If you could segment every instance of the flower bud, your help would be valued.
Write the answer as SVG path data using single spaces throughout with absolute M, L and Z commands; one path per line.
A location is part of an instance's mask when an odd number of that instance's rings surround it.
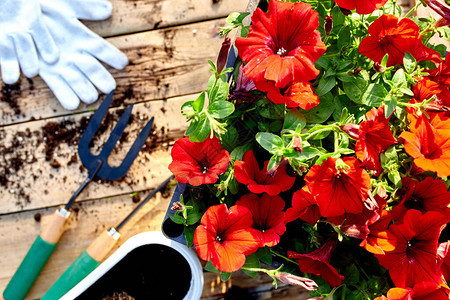
M 359 66 L 353 71 L 353 75 L 356 76 L 360 73 L 362 69 L 361 66 Z
M 423 106 L 424 111 L 434 113 L 448 112 L 450 111 L 450 107 L 433 103 L 425 103 L 427 104 L 423 104 L 422 108 Z
M 231 42 L 230 38 L 227 37 L 223 42 L 217 60 L 217 72 L 220 74 L 224 68 L 225 68 L 228 56 L 228 52 L 230 48 L 231 44 Z
M 295 135 L 293 138 L 293 149 L 297 152 L 301 152 L 299 153 L 303 152 L 302 144 L 302 140 L 300 136 Z
M 306 278 L 297 276 L 292 274 L 279 272 L 275 275 L 277 279 L 287 284 L 293 285 L 300 286 L 307 290 L 308 291 L 314 291 L 317 289 L 318 285 L 313 280 Z
M 175 202 L 171 208 L 172 211 L 183 211 L 185 208 L 185 206 L 180 202 Z
M 359 138 L 359 125 L 355 124 L 345 124 L 341 126 L 340 125 L 340 129 L 345 132 L 352 138 L 358 140 Z
M 374 68 L 376 71 L 381 73 L 385 71 L 385 69 L 380 63 L 376 62 L 374 64 Z
M 275 176 L 276 173 L 278 169 L 284 166 L 288 163 L 288 159 L 286 159 L 283 155 L 279 163 L 276 165 L 270 170 L 266 173 L 267 175 L 272 177 Z
M 326 16 L 325 20 L 325 24 L 324 26 L 325 30 L 325 34 L 328 36 L 329 36 L 332 30 L 333 26 L 333 17 L 331 16 Z

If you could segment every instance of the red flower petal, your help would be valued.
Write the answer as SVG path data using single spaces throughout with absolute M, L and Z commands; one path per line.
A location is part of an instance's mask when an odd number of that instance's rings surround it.
M 276 104 L 286 104 L 287 107 L 290 108 L 300 107 L 301 109 L 308 110 L 318 105 L 320 101 L 318 96 L 314 92 L 312 88 L 312 84 L 308 82 L 297 82 L 289 85 L 281 91 L 272 81 L 267 81 L 265 82 L 257 82 L 256 86 L 259 90 L 267 92 L 267 96 L 270 101 Z
M 234 165 L 235 173 L 235 177 L 238 182 L 248 185 L 248 188 L 251 192 L 259 194 L 264 192 L 272 196 L 278 195 L 280 192 L 289 190 L 295 182 L 295 178 L 286 174 L 286 166 L 283 166 L 278 169 L 274 176 L 267 175 L 267 169 L 268 161 L 264 162 L 264 167 L 261 171 L 252 150 L 248 150 L 243 157 L 243 161 L 236 161 Z
M 198 186 L 204 184 L 209 184 L 214 183 L 218 180 L 218 175 L 222 174 L 227 168 L 231 158 L 228 152 L 222 148 L 220 141 L 216 137 L 206 139 L 204 142 L 198 143 L 190 142 L 189 138 L 187 137 L 176 141 L 171 151 L 172 158 L 172 162 L 169 166 L 170 171 L 174 174 L 177 181 L 183 183 L 188 183 L 194 186 Z
M 282 236 L 286 230 L 284 223 L 284 214 L 283 210 L 285 205 L 284 200 L 278 196 L 271 196 L 267 194 L 263 194 L 261 198 L 254 194 L 246 194 L 239 199 L 236 203 L 236 205 L 243 206 L 249 209 L 252 214 L 254 223 L 253 228 L 259 231 L 260 241 L 260 247 L 268 246 L 272 247 L 279 243 L 281 234 Z
M 287 209 L 285 217 L 285 223 L 289 223 L 299 218 L 307 222 L 312 225 L 316 224 L 316 223 L 321 217 L 319 208 L 316 203 L 307 186 L 304 186 L 301 190 L 297 191 L 293 194 L 292 203 L 292 207 Z
M 388 0 L 335 0 L 336 4 L 340 5 L 339 6 L 348 10 L 352 10 L 356 9 L 357 14 L 369 14 L 385 5 L 387 1 Z
M 340 275 L 334 267 L 329 264 L 330 259 L 331 255 L 334 250 L 336 246 L 336 240 L 329 240 L 323 245 L 319 248 L 311 252 L 306 254 L 302 254 L 296 253 L 292 251 L 288 251 L 288 257 L 293 259 L 297 259 L 299 267 L 302 272 L 309 273 L 321 276 L 330 286 L 335 287 L 341 285 L 344 276 Z
M 343 158 L 342 161 L 350 167 L 344 171 L 336 169 L 336 158 L 329 157 L 327 160 L 322 162 L 322 165 L 313 165 L 305 177 L 305 181 L 307 185 L 318 205 L 322 216 L 327 217 L 339 216 L 345 213 L 359 213 L 363 210 L 364 204 L 363 204 L 366 199 L 370 184 L 370 176 L 365 170 L 361 168 L 357 159 L 350 157 Z

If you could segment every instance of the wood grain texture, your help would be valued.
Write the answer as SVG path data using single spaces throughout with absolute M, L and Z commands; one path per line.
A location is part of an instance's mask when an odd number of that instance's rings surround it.
M 137 32 L 147 31 L 202 21 L 226 17 L 230 13 L 236 11 L 240 12 L 245 10 L 248 1 L 238 0 L 186 0 L 181 2 L 178 0 L 111 0 L 113 7 L 113 15 L 108 19 L 101 22 L 96 22 L 86 21 L 85 24 L 94 31 L 102 36 L 106 37 Z

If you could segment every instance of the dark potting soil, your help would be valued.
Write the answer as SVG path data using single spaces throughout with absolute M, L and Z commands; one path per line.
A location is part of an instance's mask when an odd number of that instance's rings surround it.
M 183 299 L 189 290 L 192 276 L 189 265 L 185 258 L 178 252 L 167 246 L 154 244 L 139 247 L 135 249 L 128 254 L 117 264 L 78 297 L 76 299 L 83 300 L 110 299 L 115 294 L 125 294 L 138 300 L 143 299 L 147 300 L 152 299 L 158 300 Z

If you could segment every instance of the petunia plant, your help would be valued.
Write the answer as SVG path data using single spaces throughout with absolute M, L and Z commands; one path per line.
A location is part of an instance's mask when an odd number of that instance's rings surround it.
M 341 299 L 449 299 L 450 261 L 450 237 L 446 228 L 450 215 L 450 63 L 445 45 L 429 43 L 433 36 L 449 41 L 450 8 L 448 2 L 436 0 L 416 1 L 416 5 L 405 15 L 396 0 L 300 0 L 294 1 L 262 0 L 253 14 L 234 12 L 227 19 L 229 25 L 220 29 L 225 38 L 216 63 L 210 62 L 212 74 L 203 93 L 180 108 L 189 125 L 184 137 L 174 143 L 170 168 L 178 182 L 187 185 L 185 193 L 173 207 L 172 221 L 183 225 L 187 243 L 194 246 L 200 258 L 206 261 L 206 270 L 220 273 L 222 280 L 228 280 L 232 273 L 241 269 L 251 277 L 261 271 L 272 277 L 276 286 L 278 281 L 302 286 L 314 297 Z M 437 12 L 439 19 L 416 17 L 416 9 L 422 5 Z M 240 32 L 233 45 L 229 35 L 235 28 Z M 237 50 L 237 60 L 227 53 Z

